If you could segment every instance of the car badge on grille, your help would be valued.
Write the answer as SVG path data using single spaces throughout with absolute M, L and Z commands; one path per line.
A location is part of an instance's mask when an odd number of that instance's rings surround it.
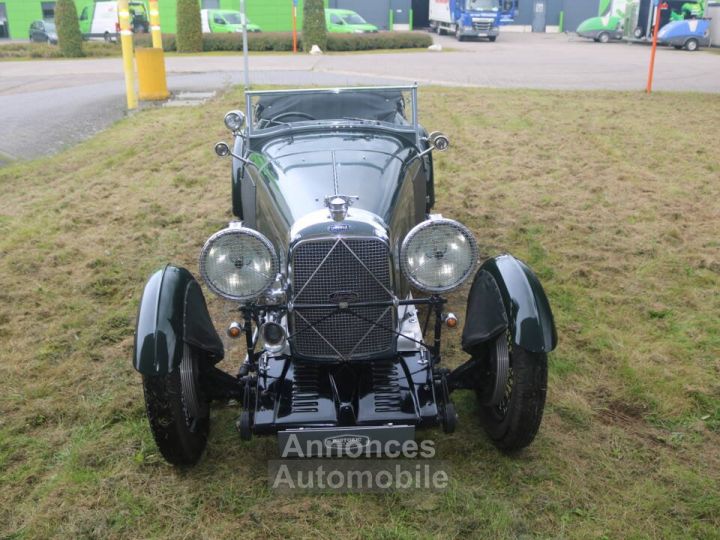
M 335 234 L 346 232 L 350 230 L 352 226 L 345 224 L 336 224 L 328 226 L 328 230 L 329 232 Z
M 331 303 L 347 303 L 356 302 L 359 298 L 359 293 L 352 291 L 335 291 L 329 295 L 329 299 Z
M 328 449 L 345 450 L 345 451 L 349 450 L 362 449 L 368 446 L 370 440 L 369 436 L 350 434 L 348 435 L 328 437 L 324 439 L 324 444 Z

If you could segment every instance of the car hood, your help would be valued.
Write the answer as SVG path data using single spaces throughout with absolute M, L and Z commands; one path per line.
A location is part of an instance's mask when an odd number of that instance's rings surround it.
M 229 28 L 234 32 L 242 32 L 243 30 L 243 25 L 241 24 L 228 24 Z M 260 27 L 253 23 L 249 22 L 248 21 L 247 26 L 248 31 L 259 31 Z
M 374 25 L 370 24 L 346 24 L 346 32 L 356 32 L 360 31 L 365 32 L 377 32 L 378 28 Z
M 359 133 L 302 134 L 273 140 L 265 144 L 260 151 L 252 155 L 253 161 L 259 164 L 264 184 L 273 207 L 264 210 L 282 214 L 288 228 L 305 215 L 325 208 L 325 198 L 334 195 L 358 196 L 352 207 L 368 211 L 377 216 L 386 223 L 390 223 L 399 192 L 402 187 L 407 160 L 415 151 L 414 147 L 401 139 L 392 135 Z M 262 211 L 258 207 L 258 220 Z

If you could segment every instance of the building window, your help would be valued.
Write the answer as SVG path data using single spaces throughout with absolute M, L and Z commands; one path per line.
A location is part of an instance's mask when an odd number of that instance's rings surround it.
M 202 8 L 205 9 L 219 9 L 219 0 L 202 0 Z
M 54 20 L 55 14 L 55 3 L 57 3 L 53 1 L 51 2 L 42 2 L 42 18 L 45 20 Z

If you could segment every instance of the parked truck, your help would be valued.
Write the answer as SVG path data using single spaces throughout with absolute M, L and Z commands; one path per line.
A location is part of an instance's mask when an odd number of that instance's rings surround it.
M 490 41 L 494 41 L 498 38 L 501 19 L 500 0 L 429 0 L 429 22 L 431 29 L 441 35 L 449 33 L 454 34 L 458 41 L 462 41 L 467 38 L 477 37 L 486 38 Z

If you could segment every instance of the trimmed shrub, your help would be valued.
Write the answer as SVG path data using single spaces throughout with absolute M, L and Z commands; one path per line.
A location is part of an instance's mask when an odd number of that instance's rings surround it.
M 200 9 L 198 0 L 177 0 L 177 52 L 199 52 L 203 50 L 203 39 Z
M 66 57 L 84 57 L 82 36 L 80 30 L 78 16 L 75 4 L 73 0 L 57 0 L 55 7 L 55 19 L 59 45 L 61 54 Z
M 308 53 L 313 45 L 318 45 L 321 50 L 325 51 L 327 47 L 328 37 L 325 17 L 324 0 L 305 0 L 303 10 L 303 28 L 302 35 L 303 49 Z
M 327 51 L 357 51 L 379 49 L 426 48 L 433 44 L 432 36 L 424 32 L 377 32 L 379 33 L 351 34 L 332 33 L 328 35 L 327 46 Z

